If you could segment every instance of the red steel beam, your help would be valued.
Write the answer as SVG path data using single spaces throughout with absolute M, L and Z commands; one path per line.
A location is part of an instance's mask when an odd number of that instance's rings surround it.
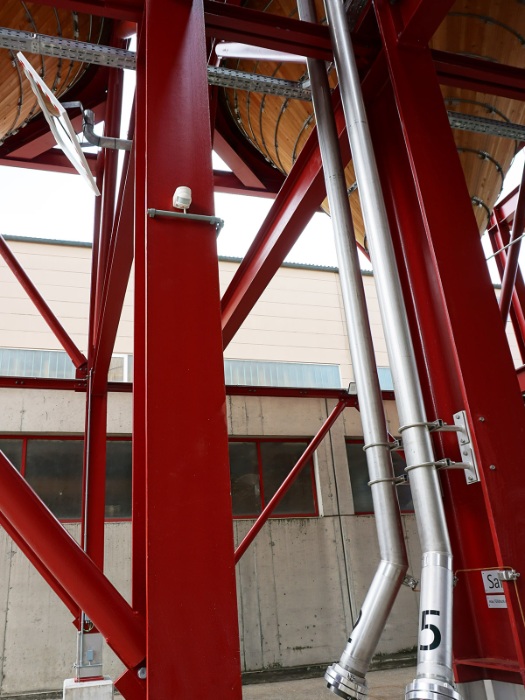
M 516 339 L 523 362 L 525 362 L 525 315 L 524 311 L 525 295 L 525 283 L 520 270 L 518 269 L 515 285 L 512 296 L 511 317 Z M 506 252 L 503 248 L 509 241 L 510 237 L 508 225 L 506 221 L 501 222 L 495 219 L 495 210 L 490 221 L 497 221 L 488 231 L 489 238 L 495 255 L 495 261 L 499 271 L 500 278 L 502 278 L 506 263 Z
M 408 44 L 415 43 L 420 46 L 428 44 L 428 43 L 456 0 L 404 0 L 398 3 L 393 13 L 397 22 L 398 42 Z
M 347 404 L 345 399 L 340 399 L 330 414 L 317 433 L 312 439 L 299 459 L 288 475 L 263 510 L 244 538 L 235 551 L 235 562 L 237 563 L 246 551 L 282 499 L 286 494 L 304 467 L 337 419 L 345 409 Z
M 70 595 L 52 574 L 42 561 L 34 552 L 16 529 L 12 527 L 8 520 L 0 512 L 0 526 L 5 530 L 8 535 L 16 544 L 23 553 L 72 614 L 78 624 L 79 612 L 79 608 Z
M 348 406 L 357 406 L 357 396 L 350 394 L 345 389 L 257 386 L 225 385 L 225 391 L 227 396 L 255 396 L 281 398 L 308 398 L 340 400 L 345 399 Z M 86 379 L 56 379 L 0 376 L 0 388 L 20 388 L 84 392 L 88 389 Z M 133 384 L 129 382 L 108 382 L 108 393 L 136 393 L 138 380 L 142 373 L 137 370 L 137 353 L 134 357 L 135 375 Z M 395 401 L 395 396 L 393 391 L 382 391 L 382 401 Z
M 214 170 L 214 191 L 220 193 L 246 195 L 274 199 L 279 189 L 277 186 L 271 190 L 266 189 L 261 183 L 261 187 L 253 187 L 243 184 L 239 178 L 232 172 Z
M 499 303 L 503 323 L 506 324 L 510 308 L 515 287 L 518 270 L 521 244 L 521 236 L 525 227 L 525 167 L 524 165 L 520 184 L 518 198 L 514 219 L 510 236 L 509 246 L 506 251 L 507 258 L 502 279 L 502 285 Z
M 320 206 L 325 196 L 324 177 L 316 130 L 314 129 L 286 179 L 257 235 L 225 292 L 221 302 L 222 314 L 223 343 L 226 348 L 275 274 L 313 214 Z M 363 81 L 363 93 L 368 97 L 375 94 L 384 81 L 385 71 L 384 57 L 381 53 Z M 343 112 L 336 90 L 334 96 L 336 125 L 343 159 L 346 163 L 350 157 Z
M 115 212 L 118 151 L 107 149 L 104 158 L 103 180 L 100 213 L 100 226 L 97 226 L 98 246 L 93 248 L 91 297 L 90 302 L 90 344 L 88 352 L 88 366 L 89 378 L 87 388 L 86 415 L 86 425 L 84 445 L 84 455 L 81 541 L 84 549 L 93 562 L 102 570 L 104 565 L 105 535 L 106 448 L 107 428 L 107 375 L 111 354 L 110 348 L 106 367 L 101 365 L 99 375 L 95 373 L 95 361 L 98 355 L 100 344 L 99 328 L 104 284 L 106 277 L 110 244 Z M 123 71 L 115 70 L 110 73 L 108 88 L 105 131 L 109 135 L 119 133 L 122 103 Z
M 225 349 L 229 344 L 309 221 L 322 202 L 326 194 L 321 158 L 315 130 L 303 148 L 277 196 L 274 203 L 253 242 L 225 292 L 221 302 L 223 339 Z M 343 135 L 346 134 L 342 109 L 339 103 L 336 109 L 336 121 L 340 141 L 344 143 Z
M 96 0 L 32 0 L 33 4 L 45 5 L 80 13 L 87 13 L 112 19 L 137 22 L 141 18 L 144 7 L 144 0 L 101 0 L 97 2 Z
M 383 107 L 384 122 L 374 131 L 380 138 L 376 153 L 383 155 L 390 151 L 390 177 L 382 178 L 387 187 L 395 190 L 403 205 L 392 197 L 403 236 L 404 253 L 410 277 L 433 393 L 431 400 L 437 416 L 451 422 L 453 413 L 463 408 L 466 412 L 480 469 L 480 483 L 470 486 L 456 475 L 445 476 L 447 511 L 460 568 L 512 565 L 518 571 L 525 569 L 525 556 L 517 533 L 525 529 L 525 513 L 521 505 L 525 489 L 521 467 L 525 421 L 525 408 L 481 245 L 468 193 L 431 58 L 427 48 L 399 46 L 389 0 L 376 0 L 375 8 L 386 51 L 395 100 L 388 111 Z M 482 589 L 463 576 L 462 581 L 461 605 L 456 606 L 454 649 L 457 669 L 464 681 L 474 676 L 496 678 L 505 659 L 515 660 L 515 680 L 521 682 L 524 669 L 525 630 L 522 623 L 517 596 L 524 584 L 507 590 L 508 608 L 500 618 L 496 634 Z M 486 659 L 502 660 L 495 670 L 489 662 L 481 671 L 460 660 L 477 659 L 481 667 Z M 497 366 L 497 382 L 486 381 L 493 373 Z M 448 177 L 436 179 L 436 173 L 446 172 Z M 449 209 L 454 211 L 453 226 L 450 220 Z M 453 459 L 458 450 L 456 445 L 451 450 Z M 475 612 L 468 609 L 475 603 Z
M 115 686 L 121 695 L 127 700 L 146 700 L 147 694 L 146 679 L 139 679 L 136 670 L 126 670 L 115 682 Z
M 206 31 L 207 36 L 232 41 L 239 41 L 253 45 L 328 61 L 332 59 L 331 43 L 327 27 L 243 7 L 218 2 L 214 0 L 204 0 Z
M 94 392 L 99 393 L 105 390 L 109 368 L 130 275 L 133 259 L 134 207 L 134 178 L 133 167 L 129 167 L 123 175 L 124 192 L 121 209 L 117 220 L 113 246 L 110 251 L 104 288 L 101 303 L 101 312 L 99 330 L 96 346 L 94 352 L 93 370 L 94 380 Z M 133 155 L 129 162 L 133 165 Z
M 238 700 L 242 697 L 230 488 L 216 240 L 214 227 L 196 221 L 147 217 L 146 226 L 145 271 L 145 418 L 147 546 L 146 567 L 148 695 L 149 699 L 190 698 L 210 692 L 220 699 Z M 204 12 L 200 0 L 146 0 L 145 33 L 146 122 L 145 126 L 145 200 L 148 208 L 169 209 L 176 186 L 188 185 L 193 191 L 192 212 L 207 215 L 213 213 L 213 186 Z M 204 646 L 213 650 L 213 664 L 199 663 L 198 682 L 192 670 Z M 196 511 L 212 514 L 212 520 L 195 518 Z M 167 115 L 160 130 L 158 124 L 159 114 Z
M 56 149 L 52 149 L 30 160 L 7 157 L 0 157 L 0 166 L 13 167 L 36 170 L 64 173 L 67 174 L 78 175 L 77 171 L 72 165 L 65 155 Z M 93 173 L 96 166 L 96 156 L 92 154 L 85 154 L 88 165 Z
M 34 137 L 30 132 L 26 135 L 31 139 L 8 151 L 8 159 L 12 158 L 18 160 L 32 160 L 45 153 L 47 153 L 57 145 L 53 135 L 46 122 L 44 123 L 48 127 L 43 129 L 44 125 L 39 124 L 33 129 L 38 133 Z M 104 101 L 91 108 L 95 113 L 97 123 L 104 119 L 106 101 L 104 95 Z M 70 117 L 71 122 L 75 130 L 75 134 L 81 132 L 83 124 L 83 115 L 80 113 L 74 117 Z
M 431 54 L 434 62 L 434 66 L 441 84 L 455 87 L 459 87 L 475 91 L 522 101 L 525 99 L 525 70 L 514 66 L 504 65 L 477 58 L 436 50 L 432 50 Z
M 143 661 L 146 649 L 144 621 L 132 611 L 130 606 L 47 508 L 8 459 L 0 451 L 0 511 L 13 529 L 77 604 L 89 617 L 114 651 L 128 668 L 133 668 Z
M 134 609 L 146 617 L 146 415 L 145 411 L 146 395 L 145 370 L 146 333 L 145 328 L 145 306 L 146 272 L 145 257 L 146 223 L 144 213 L 147 209 L 144 184 L 146 178 L 145 141 L 146 115 L 146 86 L 145 63 L 145 32 L 140 28 L 137 55 L 137 74 L 135 112 L 136 121 L 134 159 L 135 185 L 134 288 L 134 336 L 133 340 L 134 356 L 132 454 L 132 602 Z
M 103 291 L 108 264 L 108 258 L 115 218 L 115 207 L 117 191 L 118 151 L 113 149 L 105 149 L 103 184 L 101 202 L 101 218 L 100 237 L 98 251 L 98 270 L 94 298 L 92 293 L 91 303 L 95 303 L 94 328 L 94 343 L 96 348 L 98 341 Z M 123 70 L 114 70 L 110 74 L 104 130 L 107 135 L 112 136 L 120 133 L 120 126 L 122 106 L 123 76 Z
M 83 368 L 87 363 L 86 357 L 82 354 L 56 317 L 24 270 L 21 265 L 7 245 L 3 237 L 0 235 L 0 254 L 6 263 L 22 286 L 48 326 L 62 346 L 72 361 L 77 370 Z
M 519 190 L 518 186 L 513 190 L 494 206 L 493 217 L 500 222 L 506 221 L 510 224 L 514 217 L 517 205 Z
M 213 147 L 216 152 L 232 170 L 234 174 L 244 186 L 256 189 L 266 189 L 277 192 L 284 182 L 284 176 L 266 161 L 263 157 L 240 133 L 236 126 L 225 115 L 222 110 L 218 110 L 214 124 Z

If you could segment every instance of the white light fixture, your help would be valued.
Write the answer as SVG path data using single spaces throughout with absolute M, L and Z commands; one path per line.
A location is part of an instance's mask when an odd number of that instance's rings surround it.
M 190 188 L 186 186 L 179 186 L 175 191 L 173 198 L 173 208 L 183 209 L 185 214 L 190 206 L 192 201 L 192 192 Z

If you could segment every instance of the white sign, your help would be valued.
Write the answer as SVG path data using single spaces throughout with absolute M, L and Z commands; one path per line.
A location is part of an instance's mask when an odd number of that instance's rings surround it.
M 507 608 L 507 603 L 503 586 L 503 582 L 499 578 L 497 570 L 486 570 L 481 572 L 483 581 L 484 589 L 486 594 L 487 604 L 489 608 Z
M 498 572 L 494 570 L 487 570 L 481 572 L 481 576 L 482 575 L 485 593 L 490 594 L 504 594 L 503 582 L 498 578 Z
M 487 602 L 488 608 L 507 608 L 507 603 L 505 595 L 486 595 Z

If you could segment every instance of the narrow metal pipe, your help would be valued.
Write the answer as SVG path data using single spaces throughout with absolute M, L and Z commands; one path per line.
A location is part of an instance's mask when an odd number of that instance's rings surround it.
M 334 408 L 317 433 L 312 439 L 299 459 L 281 485 L 270 500 L 235 551 L 234 559 L 236 564 L 238 562 L 253 541 L 272 513 L 289 489 L 307 462 L 313 454 L 339 416 L 344 410 L 346 406 L 346 401 L 344 398 L 339 400 Z
M 352 364 L 360 403 L 360 410 L 370 480 L 374 482 L 371 487 L 380 552 L 380 563 L 362 607 L 361 613 L 339 662 L 329 667 L 325 676 L 329 686 L 342 697 L 363 697 L 367 692 L 365 676 L 407 569 L 407 558 L 394 480 L 394 473 L 366 303 L 342 161 L 339 149 L 328 80 L 323 62 L 308 58 L 307 63 L 325 180 L 334 233 Z M 298 0 L 299 19 L 316 22 L 314 0 Z
M 525 166 L 524 164 L 519 190 L 518 197 L 510 239 L 508 254 L 502 280 L 501 293 L 499 305 L 503 323 L 507 323 L 509 313 L 518 270 L 521 244 L 521 239 L 525 225 Z
M 131 151 L 133 142 L 129 139 L 123 139 L 114 137 L 102 136 L 97 135 L 94 131 L 95 125 L 95 113 L 91 110 L 85 110 L 83 113 L 83 134 L 87 142 L 95 146 L 102 148 L 106 148 L 114 150 L 120 150 Z
M 422 550 L 422 564 L 417 679 L 407 687 L 406 695 L 409 700 L 443 700 L 443 695 L 456 699 L 460 697 L 454 689 L 452 665 L 452 593 L 453 577 L 451 548 L 435 466 L 421 466 L 435 461 L 408 323 L 377 167 L 371 141 L 349 29 L 342 0 L 325 0 L 339 82 L 360 198 L 377 288 L 380 308 L 394 384 L 398 411 L 403 430 L 403 443 L 410 476 L 415 511 Z

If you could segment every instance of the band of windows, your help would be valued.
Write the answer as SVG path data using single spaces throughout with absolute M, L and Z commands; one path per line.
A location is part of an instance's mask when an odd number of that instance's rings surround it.
M 77 520 L 81 518 L 82 502 L 83 441 L 81 437 L 32 436 L 16 437 L 0 437 L 0 448 L 53 513 L 62 520 Z M 233 517 L 238 518 L 257 518 L 303 453 L 308 443 L 308 438 L 296 438 L 230 437 L 229 442 L 230 471 Z M 131 474 L 132 452 L 131 441 L 127 438 L 114 437 L 107 440 L 106 481 L 106 519 L 111 520 L 130 519 L 132 506 L 132 483 Z M 310 459 L 273 512 L 273 517 L 315 517 L 319 515 L 314 461 Z M 365 453 L 361 438 L 346 438 L 346 448 L 355 514 L 374 514 Z M 397 491 L 401 512 L 414 511 L 409 486 L 401 486 Z M 395 475 L 402 474 L 406 464 L 402 455 L 392 453 Z

